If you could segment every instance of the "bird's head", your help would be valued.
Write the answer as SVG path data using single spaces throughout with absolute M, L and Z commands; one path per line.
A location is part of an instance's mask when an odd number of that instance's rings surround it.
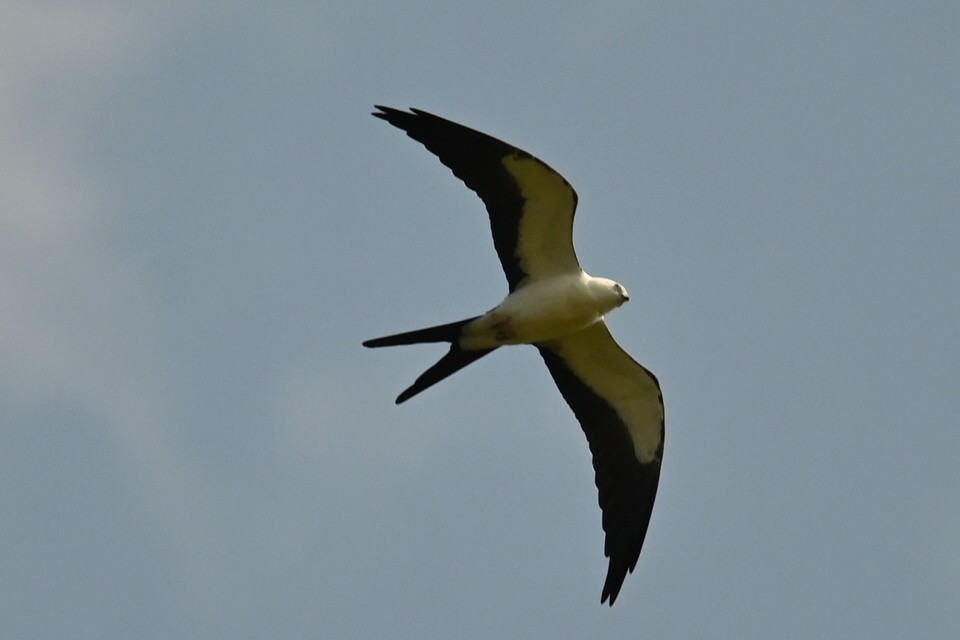
M 624 286 L 612 280 L 604 278 L 592 278 L 591 284 L 597 298 L 601 300 L 606 307 L 610 310 L 617 308 L 630 299 L 628 292 Z
M 627 302 L 630 298 L 629 294 L 625 287 L 619 283 L 613 282 L 613 288 L 615 292 L 620 298 L 620 304 Z

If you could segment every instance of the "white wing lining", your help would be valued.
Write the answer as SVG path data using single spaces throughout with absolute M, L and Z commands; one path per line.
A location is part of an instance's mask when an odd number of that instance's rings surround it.
M 651 373 L 627 354 L 615 341 L 602 320 L 584 330 L 551 342 L 547 345 L 564 360 L 571 371 L 617 412 L 629 432 L 638 462 L 648 463 L 658 459 L 662 453 L 664 416 L 662 397 L 657 379 Z
M 502 164 L 517 183 L 524 201 L 523 212 L 519 222 L 516 252 L 523 269 L 530 279 L 538 280 L 562 274 L 579 272 L 580 267 L 573 245 L 573 220 L 578 198 L 573 189 L 562 176 L 537 159 L 527 155 L 513 154 L 502 158 Z

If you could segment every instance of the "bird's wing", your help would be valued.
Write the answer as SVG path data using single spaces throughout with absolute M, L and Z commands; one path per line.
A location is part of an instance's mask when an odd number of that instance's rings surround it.
M 577 196 L 573 188 L 562 176 L 540 160 L 526 152 L 485 134 L 418 109 L 408 112 L 378 105 L 374 115 L 405 131 L 408 136 L 420 142 L 483 200 L 488 212 L 495 246 L 511 291 L 527 282 L 566 273 L 579 272 L 580 268 L 573 246 L 572 231 Z
M 586 329 L 554 341 L 537 345 L 560 391 L 583 428 L 592 453 L 605 537 L 605 554 L 610 560 L 601 600 L 613 604 L 627 574 L 635 568 L 649 523 L 659 480 L 664 440 L 664 409 L 659 385 L 654 375 L 634 360 L 615 342 L 604 323 L 600 321 Z

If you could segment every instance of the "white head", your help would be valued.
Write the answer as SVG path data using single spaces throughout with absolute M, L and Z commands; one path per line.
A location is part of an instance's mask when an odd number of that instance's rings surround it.
M 605 312 L 616 308 L 620 306 L 625 302 L 629 300 L 629 294 L 624 286 L 614 281 L 606 278 L 591 278 L 590 283 L 590 287 L 595 297 L 605 308 Z

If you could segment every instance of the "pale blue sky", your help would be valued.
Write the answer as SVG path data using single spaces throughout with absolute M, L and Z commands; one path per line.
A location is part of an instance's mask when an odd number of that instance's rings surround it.
M 528 2 L 513 10 L 496 3 L 388 2 L 20 2 L 0 5 L 0 635 L 6 638 L 718 638 L 960 638 L 960 82 L 960 9 L 956 2 Z M 619 342 L 660 377 L 667 406 L 667 440 L 660 492 L 641 561 L 612 610 L 598 604 L 606 564 L 590 459 L 583 435 L 533 348 L 504 349 L 399 408 L 392 399 L 444 351 L 438 345 L 368 352 L 362 339 L 464 317 L 493 306 L 506 292 L 481 203 L 423 148 L 369 114 L 374 103 L 425 108 L 524 147 L 564 173 L 578 190 L 577 247 L 586 270 L 625 283 L 633 298 L 608 319 Z

